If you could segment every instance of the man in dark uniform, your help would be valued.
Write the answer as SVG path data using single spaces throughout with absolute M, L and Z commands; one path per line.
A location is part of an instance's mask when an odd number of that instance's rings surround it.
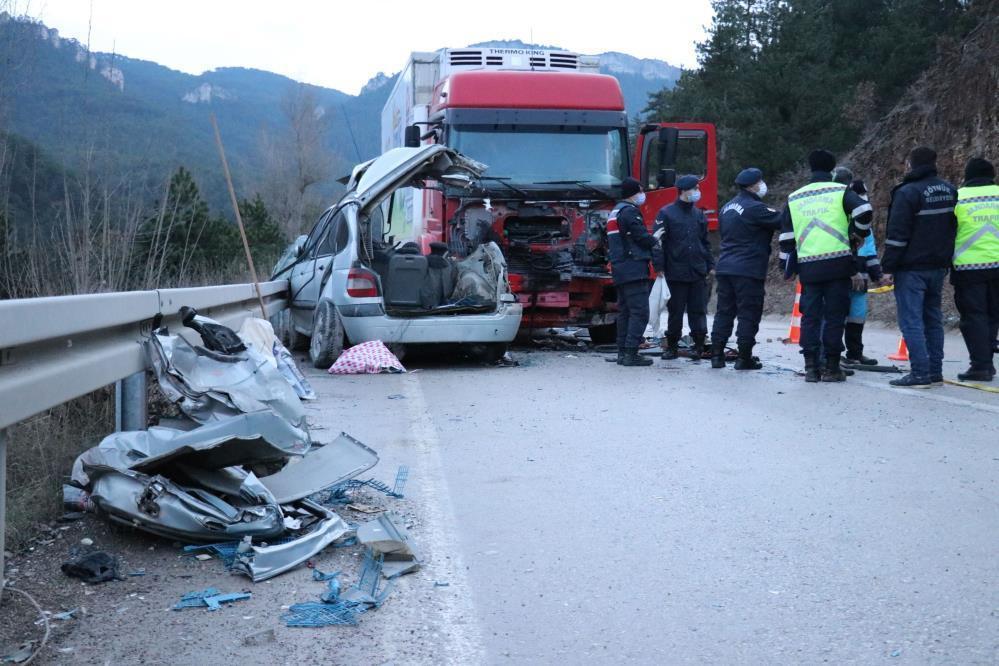
M 738 328 L 736 332 L 739 355 L 734 367 L 738 370 L 758 370 L 763 366 L 752 353 L 763 310 L 765 282 L 773 235 L 780 227 L 782 214 L 762 202 L 767 190 L 762 171 L 756 168 L 747 168 L 738 174 L 735 182 L 740 188 L 738 194 L 722 208 L 719 216 L 720 252 L 716 268 L 717 305 L 712 330 L 712 368 L 723 368 L 725 364 L 725 347 L 732 332 L 735 319 L 738 315 Z
M 638 180 L 628 177 L 622 181 L 622 200 L 615 205 L 608 218 L 607 229 L 609 252 L 613 281 L 616 288 L 618 309 L 617 330 L 618 364 L 625 366 L 647 366 L 653 363 L 652 359 L 639 356 L 638 352 L 649 317 L 649 267 L 656 240 L 647 230 L 638 206 L 644 203 L 645 195 Z
M 810 182 L 789 195 L 787 207 L 784 212 L 780 242 L 782 258 L 795 263 L 802 289 L 800 305 L 802 315 L 800 344 L 805 360 L 805 382 L 845 382 L 846 376 L 840 366 L 845 326 L 850 307 L 851 278 L 856 272 L 855 248 L 869 235 L 873 216 L 872 206 L 846 185 L 834 182 L 831 173 L 836 165 L 835 157 L 826 150 L 813 150 L 807 158 L 812 172 Z M 820 349 L 825 358 L 820 372 Z
M 891 192 L 884 253 L 881 264 L 886 272 L 893 275 L 898 322 L 907 347 L 910 361 L 910 373 L 888 383 L 894 387 L 925 388 L 943 384 L 944 331 L 941 301 L 944 281 L 952 260 L 957 227 L 955 212 L 958 196 L 955 186 L 937 176 L 935 151 L 927 147 L 917 147 L 908 156 L 909 171 Z
M 653 263 L 658 273 L 664 275 L 671 294 L 667 306 L 669 315 L 663 359 L 671 360 L 678 358 L 678 345 L 682 332 L 684 313 L 686 313 L 694 346 L 694 359 L 700 359 L 704 351 L 707 332 L 706 308 L 707 304 L 707 288 L 706 279 L 714 264 L 708 237 L 707 224 L 703 211 L 694 205 L 700 198 L 699 181 L 696 176 L 686 175 L 677 180 L 678 197 L 676 201 L 662 208 L 657 216 L 653 234 L 661 242 L 653 251 Z

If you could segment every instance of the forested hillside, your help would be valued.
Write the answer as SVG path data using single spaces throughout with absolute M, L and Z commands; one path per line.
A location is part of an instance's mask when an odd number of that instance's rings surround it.
M 715 0 L 715 14 L 708 40 L 698 45 L 700 68 L 683 74 L 675 87 L 650 96 L 649 110 L 654 117 L 665 120 L 698 120 L 714 122 L 718 125 L 722 185 L 727 186 L 739 169 L 751 165 L 760 167 L 772 178 L 802 162 L 809 149 L 821 146 L 840 153 L 851 149 L 865 131 L 893 107 L 909 85 L 938 58 L 939 48 L 961 40 L 977 23 L 972 8 L 995 1 L 947 0 Z

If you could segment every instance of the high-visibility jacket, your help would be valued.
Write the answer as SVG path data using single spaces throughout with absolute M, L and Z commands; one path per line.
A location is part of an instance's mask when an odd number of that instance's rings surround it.
M 844 209 L 844 197 L 847 185 L 831 182 L 817 182 L 808 184 L 792 193 L 787 200 L 793 226 L 798 263 L 804 263 L 848 256 L 852 254 L 848 237 L 849 233 L 849 220 Z
M 999 268 L 999 185 L 992 185 L 959 188 L 955 214 L 957 221 L 957 233 L 954 246 L 953 265 L 957 271 Z

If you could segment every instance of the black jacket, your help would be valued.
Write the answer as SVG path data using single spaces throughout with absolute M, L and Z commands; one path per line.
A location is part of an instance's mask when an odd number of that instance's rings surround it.
M 723 206 L 719 215 L 720 251 L 715 271 L 717 275 L 739 276 L 762 280 L 766 278 L 774 231 L 780 230 L 781 220 L 781 213 L 766 205 L 755 193 L 741 189 L 737 196 Z
M 792 216 L 787 205 L 784 210 L 780 236 L 781 260 L 786 262 L 785 275 L 797 273 L 802 283 L 811 283 L 853 277 L 857 272 L 856 250 L 850 255 L 798 263 L 796 256 L 796 244 Z M 873 216 L 873 206 L 848 187 L 844 193 L 843 208 L 849 220 L 849 235 L 864 238 L 870 235 Z M 810 183 L 825 182 L 833 183 L 830 172 L 815 171 L 811 175 Z
M 959 271 L 955 270 L 950 272 L 950 280 L 953 285 L 962 285 L 973 284 L 981 282 L 990 282 L 994 280 L 999 280 L 999 268 L 989 268 L 991 269 L 968 270 Z M 991 185 L 995 185 L 995 180 L 987 177 L 971 179 L 964 182 L 963 187 L 977 187 Z
M 638 207 L 633 202 L 623 201 L 617 204 L 611 212 L 607 223 L 608 245 L 613 281 L 615 285 L 649 279 L 649 263 L 653 257 L 651 251 L 657 242 L 647 230 Z
M 939 178 L 935 166 L 922 166 L 914 169 L 904 177 L 903 182 L 892 190 L 882 266 L 887 273 L 908 270 L 925 270 L 947 268 L 951 265 L 957 228 L 954 210 L 957 200 L 957 192 L 953 185 Z
M 662 229 L 663 233 L 660 238 L 660 244 L 653 249 L 653 264 L 657 272 L 663 273 L 668 281 L 687 282 L 695 282 L 704 279 L 713 267 L 714 263 L 708 238 L 707 224 L 703 211 L 689 202 L 677 201 L 662 208 L 657 215 L 653 235 Z

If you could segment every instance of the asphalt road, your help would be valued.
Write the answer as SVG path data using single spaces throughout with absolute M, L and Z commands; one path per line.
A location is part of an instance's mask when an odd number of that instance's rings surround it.
M 307 405 L 316 438 L 325 442 L 344 429 L 379 452 L 381 461 L 372 474 L 390 484 L 400 463 L 411 467 L 405 500 L 366 499 L 401 513 L 425 567 L 398 580 L 386 604 L 353 627 L 288 629 L 279 618 L 289 604 L 316 599 L 323 588 L 304 567 L 258 585 L 226 573 L 218 561 L 198 562 L 167 540 L 104 525 L 95 516 L 56 530 L 51 540 L 12 560 L 8 574 L 52 611 L 86 607 L 77 619 L 59 623 L 39 663 L 293 663 L 378 664 L 805 663 L 996 664 L 999 651 L 999 394 L 951 386 L 925 391 L 887 388 L 888 375 L 857 375 L 842 385 L 806 384 L 792 370 L 801 364 L 795 349 L 774 341 L 758 347 L 767 369 L 747 373 L 679 360 L 644 368 L 621 368 L 589 353 L 516 351 L 520 367 L 504 368 L 408 359 L 409 374 L 341 377 L 309 371 L 321 401 Z M 70 582 L 57 570 L 69 547 L 86 536 L 123 559 L 126 572 L 141 568 L 149 574 L 93 587 Z M 253 598 L 214 613 L 169 610 L 184 592 L 208 587 L 252 591 Z M 343 570 L 346 585 L 357 576 L 359 548 L 329 548 L 314 561 L 322 571 Z M 949 335 L 945 374 L 951 378 L 966 365 L 959 337 Z M 883 356 L 898 344 L 895 332 L 871 330 L 868 353 Z M 759 338 L 775 340 L 786 332 L 786 321 L 767 323 Z M 35 617 L 26 605 L 2 609 Z
M 352 427 L 389 457 L 414 461 L 414 492 L 429 493 L 433 509 L 417 532 L 431 554 L 425 575 L 450 579 L 443 605 L 429 613 L 441 628 L 427 661 L 502 663 L 996 663 L 999 658 L 999 395 L 951 386 L 927 391 L 888 389 L 886 375 L 858 376 L 841 385 L 808 385 L 782 366 L 799 366 L 796 350 L 775 342 L 758 347 L 768 367 L 762 372 L 712 371 L 707 364 L 657 361 L 654 368 L 619 368 L 599 356 L 569 352 L 519 353 L 520 368 L 451 367 L 427 362 L 416 374 L 346 379 L 362 420 Z M 894 332 L 869 332 L 868 351 L 884 355 L 898 343 Z M 950 335 L 948 377 L 965 367 L 959 339 Z M 386 617 L 383 639 L 390 644 L 405 634 Z M 780 337 L 786 325 L 774 321 L 760 336 Z

